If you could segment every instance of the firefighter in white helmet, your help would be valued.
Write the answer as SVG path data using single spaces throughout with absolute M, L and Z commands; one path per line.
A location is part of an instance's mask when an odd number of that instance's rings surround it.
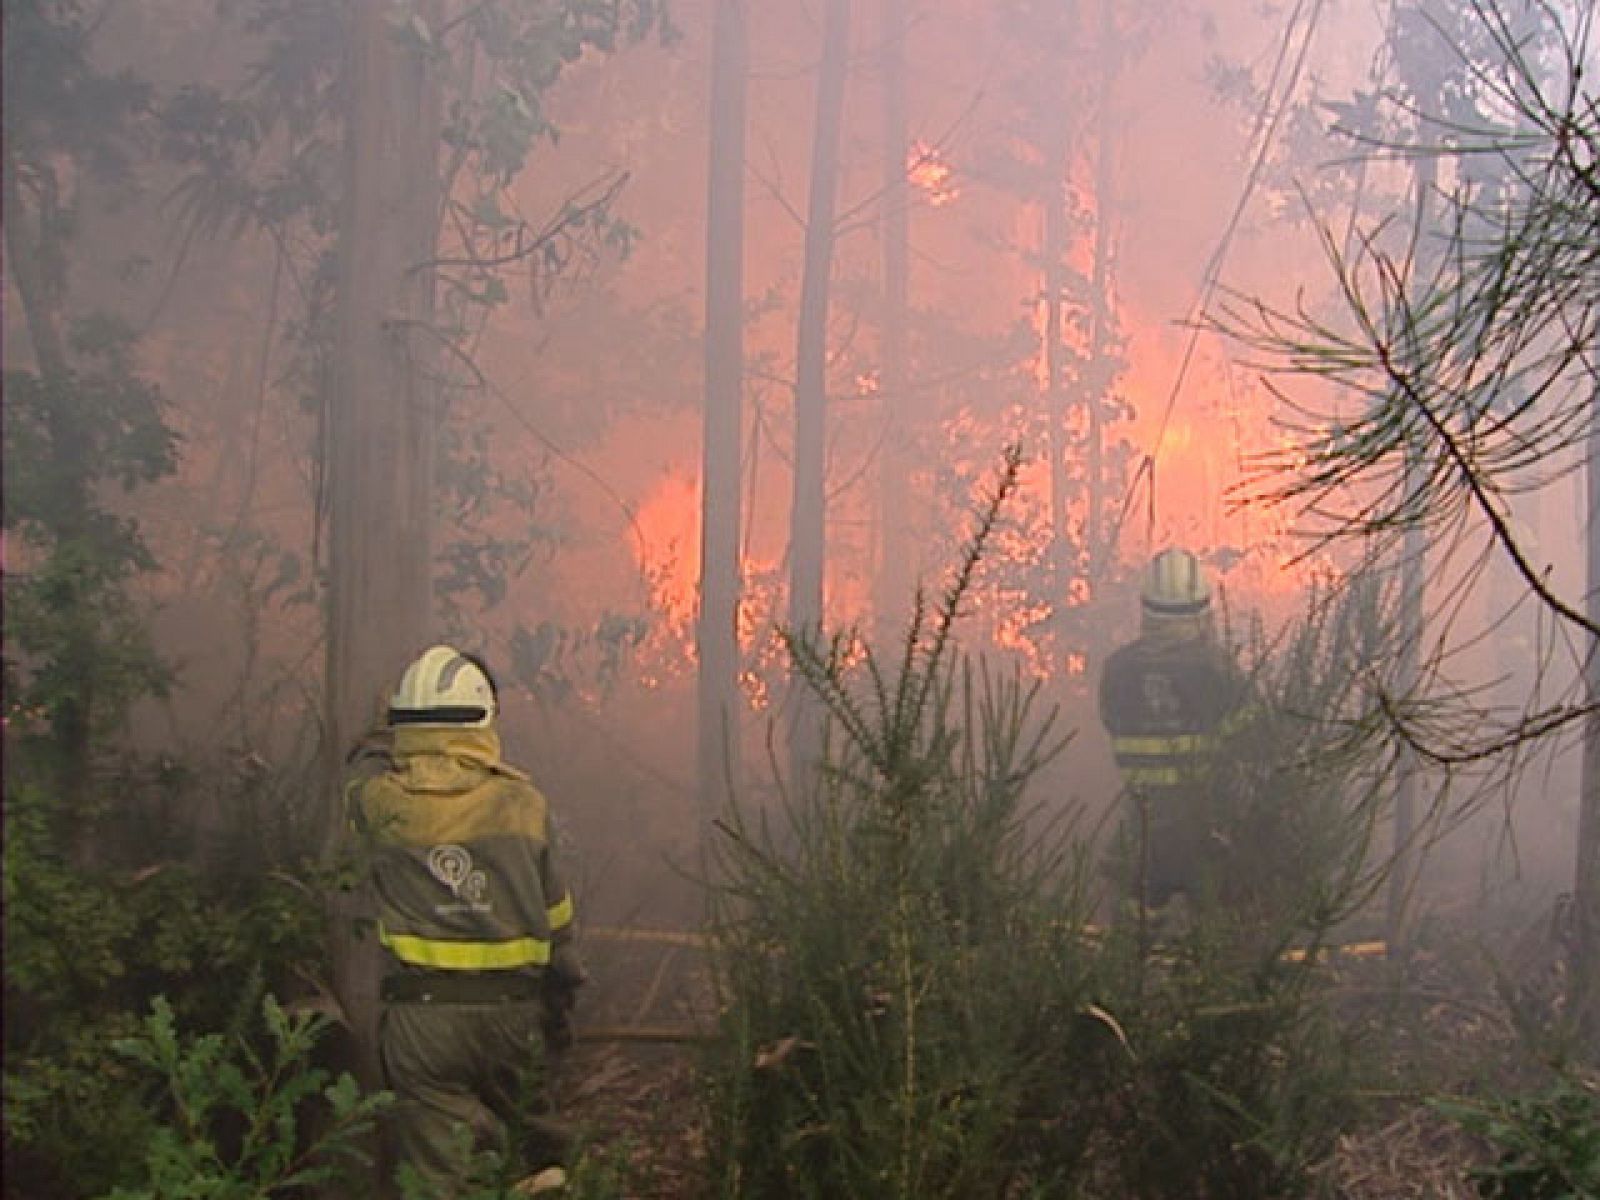
M 539 1094 L 538 1081 L 547 1047 L 569 1044 L 572 1002 L 585 974 L 575 950 L 574 901 L 558 867 L 547 800 L 522 772 L 503 762 L 496 726 L 498 699 L 494 682 L 482 660 L 441 644 L 429 649 L 407 667 L 387 711 L 391 750 L 384 768 L 351 780 L 347 793 L 352 819 L 368 840 L 379 941 L 386 953 L 380 1052 L 387 1085 L 396 1095 L 393 1129 L 397 1166 L 409 1166 L 436 1194 L 449 1195 L 464 1181 L 463 1126 L 474 1143 L 516 1152 L 531 1128 L 530 1169 L 550 1166 L 561 1150 L 550 1143 L 551 1122 L 528 1119 L 526 1096 Z
M 1197 901 L 1208 838 L 1204 796 L 1207 765 L 1243 711 L 1246 687 L 1236 664 L 1215 636 L 1209 581 L 1199 561 L 1188 551 L 1172 547 L 1154 556 L 1145 573 L 1141 590 L 1141 632 L 1135 640 L 1117 649 L 1106 662 L 1100 683 L 1099 706 L 1129 803 L 1125 828 L 1132 866 L 1132 889 L 1145 905 L 1159 909 L 1181 893 L 1190 903 Z

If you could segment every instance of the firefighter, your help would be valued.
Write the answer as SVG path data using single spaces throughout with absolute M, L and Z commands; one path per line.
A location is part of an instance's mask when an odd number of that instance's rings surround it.
M 396 1096 L 392 1133 L 397 1166 L 409 1165 L 437 1195 L 451 1195 L 464 1175 L 463 1128 L 472 1145 L 540 1156 L 528 1167 L 559 1170 L 560 1147 L 550 1144 L 551 1122 L 526 1119 L 540 1105 L 539 1084 L 546 1051 L 570 1044 L 573 1001 L 586 976 L 576 951 L 573 901 L 556 859 L 547 799 L 522 772 L 503 762 L 496 724 L 498 705 L 495 684 L 483 661 L 442 644 L 429 649 L 407 667 L 388 708 L 389 755 L 381 768 L 363 771 L 347 785 L 352 819 L 367 841 L 379 941 L 385 952 L 380 1050 L 386 1085 Z M 544 1131 L 544 1145 L 524 1145 Z
M 1245 690 L 1241 672 L 1217 638 L 1212 617 L 1210 586 L 1199 562 L 1191 552 L 1173 547 L 1156 555 L 1145 572 L 1141 589 L 1141 629 L 1138 638 L 1114 651 L 1106 663 L 1100 685 L 1099 706 L 1128 801 L 1125 842 L 1134 853 L 1130 893 L 1148 907 L 1160 910 L 1181 895 L 1188 905 L 1198 900 L 1209 837 L 1206 789 L 1207 763 L 1244 709 Z

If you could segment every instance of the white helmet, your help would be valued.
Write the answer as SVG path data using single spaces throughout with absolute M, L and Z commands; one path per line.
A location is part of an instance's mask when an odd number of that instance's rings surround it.
M 1145 614 L 1156 617 L 1192 617 L 1207 613 L 1210 605 L 1210 587 L 1199 561 L 1192 553 L 1180 548 L 1170 548 L 1156 555 L 1147 568 L 1141 590 L 1141 603 Z
M 479 661 L 447 645 L 436 645 L 426 651 L 407 668 L 390 702 L 389 721 L 395 725 L 435 725 L 485 727 L 493 724 L 497 711 L 497 698 L 494 684 L 487 671 Z

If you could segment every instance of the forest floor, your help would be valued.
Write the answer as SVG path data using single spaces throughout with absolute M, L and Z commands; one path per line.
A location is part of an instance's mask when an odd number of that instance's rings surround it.
M 703 1111 L 696 1080 L 701 1045 L 697 1031 L 711 1027 L 714 1017 L 700 939 L 694 934 L 633 929 L 588 929 L 584 954 L 592 978 L 580 1001 L 577 1042 L 556 1066 L 551 1085 L 561 1118 L 598 1157 L 616 1165 L 629 1184 L 626 1194 L 631 1200 L 677 1200 L 702 1194 L 704 1148 Z
M 631 1200 L 683 1200 L 704 1194 L 703 1109 L 695 1084 L 696 1048 L 689 1045 L 630 1043 L 579 1043 L 569 1054 L 556 1079 L 562 1118 L 580 1130 L 583 1141 L 618 1168 L 628 1183 L 626 1194 Z
M 624 1166 L 630 1200 L 679 1200 L 704 1194 L 705 1179 L 703 1114 L 695 1084 L 695 1056 L 692 1047 L 631 1044 L 577 1046 L 562 1068 L 562 1116 L 583 1131 L 584 1140 Z M 1423 1105 L 1413 1105 L 1379 1127 L 1342 1136 L 1326 1168 L 1326 1181 L 1340 1200 L 1474 1200 L 1478 1195 L 1466 1172 L 1483 1160 L 1483 1148 L 1442 1116 Z
M 562 1117 L 627 1183 L 626 1195 L 637 1200 L 675 1200 L 702 1194 L 706 1176 L 704 1112 L 695 1081 L 699 1048 L 692 1030 L 707 1027 L 703 1006 L 706 990 L 695 949 L 635 943 L 597 955 L 595 1002 L 580 1023 L 580 1040 L 559 1064 L 552 1082 Z M 1467 1079 L 1479 1087 L 1505 1064 L 1518 1061 L 1518 1036 L 1502 990 L 1507 976 L 1469 967 L 1467 956 L 1443 943 L 1414 953 L 1400 985 L 1409 1002 L 1403 1029 L 1386 1031 L 1391 1053 L 1431 1072 L 1439 1095 Z M 1471 1200 L 1478 1195 L 1468 1173 L 1486 1161 L 1487 1148 L 1415 1094 L 1397 1094 L 1371 1107 L 1367 1122 L 1341 1136 L 1322 1172 L 1326 1193 L 1344 1200 Z M 1559 947 L 1542 931 L 1512 949 L 1512 977 L 1521 981 L 1524 1004 L 1545 1004 L 1560 960 Z M 1362 965 L 1334 985 L 1358 996 L 1391 988 L 1396 977 L 1382 961 Z M 1361 1002 L 1357 1019 L 1393 1021 L 1393 1006 L 1367 1009 Z M 1450 1064 L 1439 1075 L 1435 1063 Z

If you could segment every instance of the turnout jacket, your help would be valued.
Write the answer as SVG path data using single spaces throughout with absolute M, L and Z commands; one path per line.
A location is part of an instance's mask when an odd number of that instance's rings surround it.
M 501 761 L 498 735 L 490 728 L 395 727 L 388 769 L 352 782 L 348 793 L 353 821 L 368 841 L 380 944 L 405 968 L 446 971 L 509 971 L 536 974 L 547 968 L 576 980 L 583 975 L 574 951 L 574 902 L 556 864 L 547 799 L 523 773 Z
M 1208 637 L 1179 636 L 1162 632 L 1147 634 L 1113 652 L 1102 673 L 1099 702 L 1102 721 L 1111 736 L 1114 757 L 1127 785 L 1146 792 L 1180 788 L 1193 779 L 1244 717 L 1245 685 L 1236 665 L 1220 645 Z

